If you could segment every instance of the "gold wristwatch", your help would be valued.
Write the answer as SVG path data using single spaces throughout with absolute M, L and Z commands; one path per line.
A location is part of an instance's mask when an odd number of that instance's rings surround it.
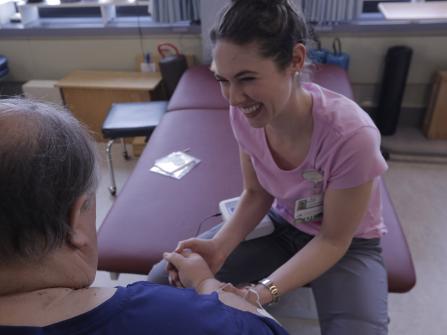
M 272 296 L 272 300 L 271 303 L 277 303 L 279 300 L 279 291 L 277 287 L 269 278 L 267 278 L 260 280 L 258 283 L 262 285 L 268 289 Z

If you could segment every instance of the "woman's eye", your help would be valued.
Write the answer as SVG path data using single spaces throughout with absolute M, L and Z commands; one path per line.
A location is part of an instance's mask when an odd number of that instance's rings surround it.
M 221 82 L 223 82 L 228 81 L 224 78 L 216 75 L 215 77 L 214 77 L 216 81 Z
M 217 79 L 217 82 L 221 85 L 228 85 L 229 83 L 227 80 Z
M 243 81 L 247 82 L 245 81 L 251 81 L 257 79 L 254 77 L 246 77 L 242 78 L 239 80 Z

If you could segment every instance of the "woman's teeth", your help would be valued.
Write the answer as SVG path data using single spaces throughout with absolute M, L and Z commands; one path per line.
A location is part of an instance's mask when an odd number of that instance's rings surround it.
M 242 110 L 244 114 L 250 114 L 258 110 L 261 105 L 262 104 L 255 104 L 257 105 L 253 105 L 249 107 L 244 107 L 240 109 Z

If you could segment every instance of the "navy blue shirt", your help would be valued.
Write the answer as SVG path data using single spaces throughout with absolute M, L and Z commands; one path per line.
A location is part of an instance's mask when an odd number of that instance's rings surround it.
M 192 334 L 196 335 L 209 334 L 217 335 L 246 334 L 261 335 L 268 334 L 287 335 L 286 331 L 277 323 L 271 319 L 235 309 L 220 302 L 216 293 L 205 295 L 199 295 L 192 289 L 177 289 L 172 287 L 144 282 L 139 282 L 123 287 L 118 287 L 116 293 L 107 301 L 90 311 L 70 319 L 44 327 L 0 326 L 0 335 L 48 335 L 53 334 L 76 335 L 86 334 L 93 335 L 122 334 L 136 335 L 143 334 L 165 335 L 184 334 Z

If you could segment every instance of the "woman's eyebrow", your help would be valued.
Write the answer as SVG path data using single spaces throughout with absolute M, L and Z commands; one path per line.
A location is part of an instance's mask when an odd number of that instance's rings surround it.
M 234 78 L 238 78 L 247 75 L 256 75 L 257 73 L 253 71 L 245 70 L 238 72 L 234 77 Z M 216 79 L 223 80 L 221 79 L 225 80 L 227 79 L 220 75 L 215 72 L 214 71 L 214 75 Z
M 253 71 L 248 70 L 244 70 L 239 72 L 234 76 L 236 78 L 247 75 L 256 75 L 257 73 Z

